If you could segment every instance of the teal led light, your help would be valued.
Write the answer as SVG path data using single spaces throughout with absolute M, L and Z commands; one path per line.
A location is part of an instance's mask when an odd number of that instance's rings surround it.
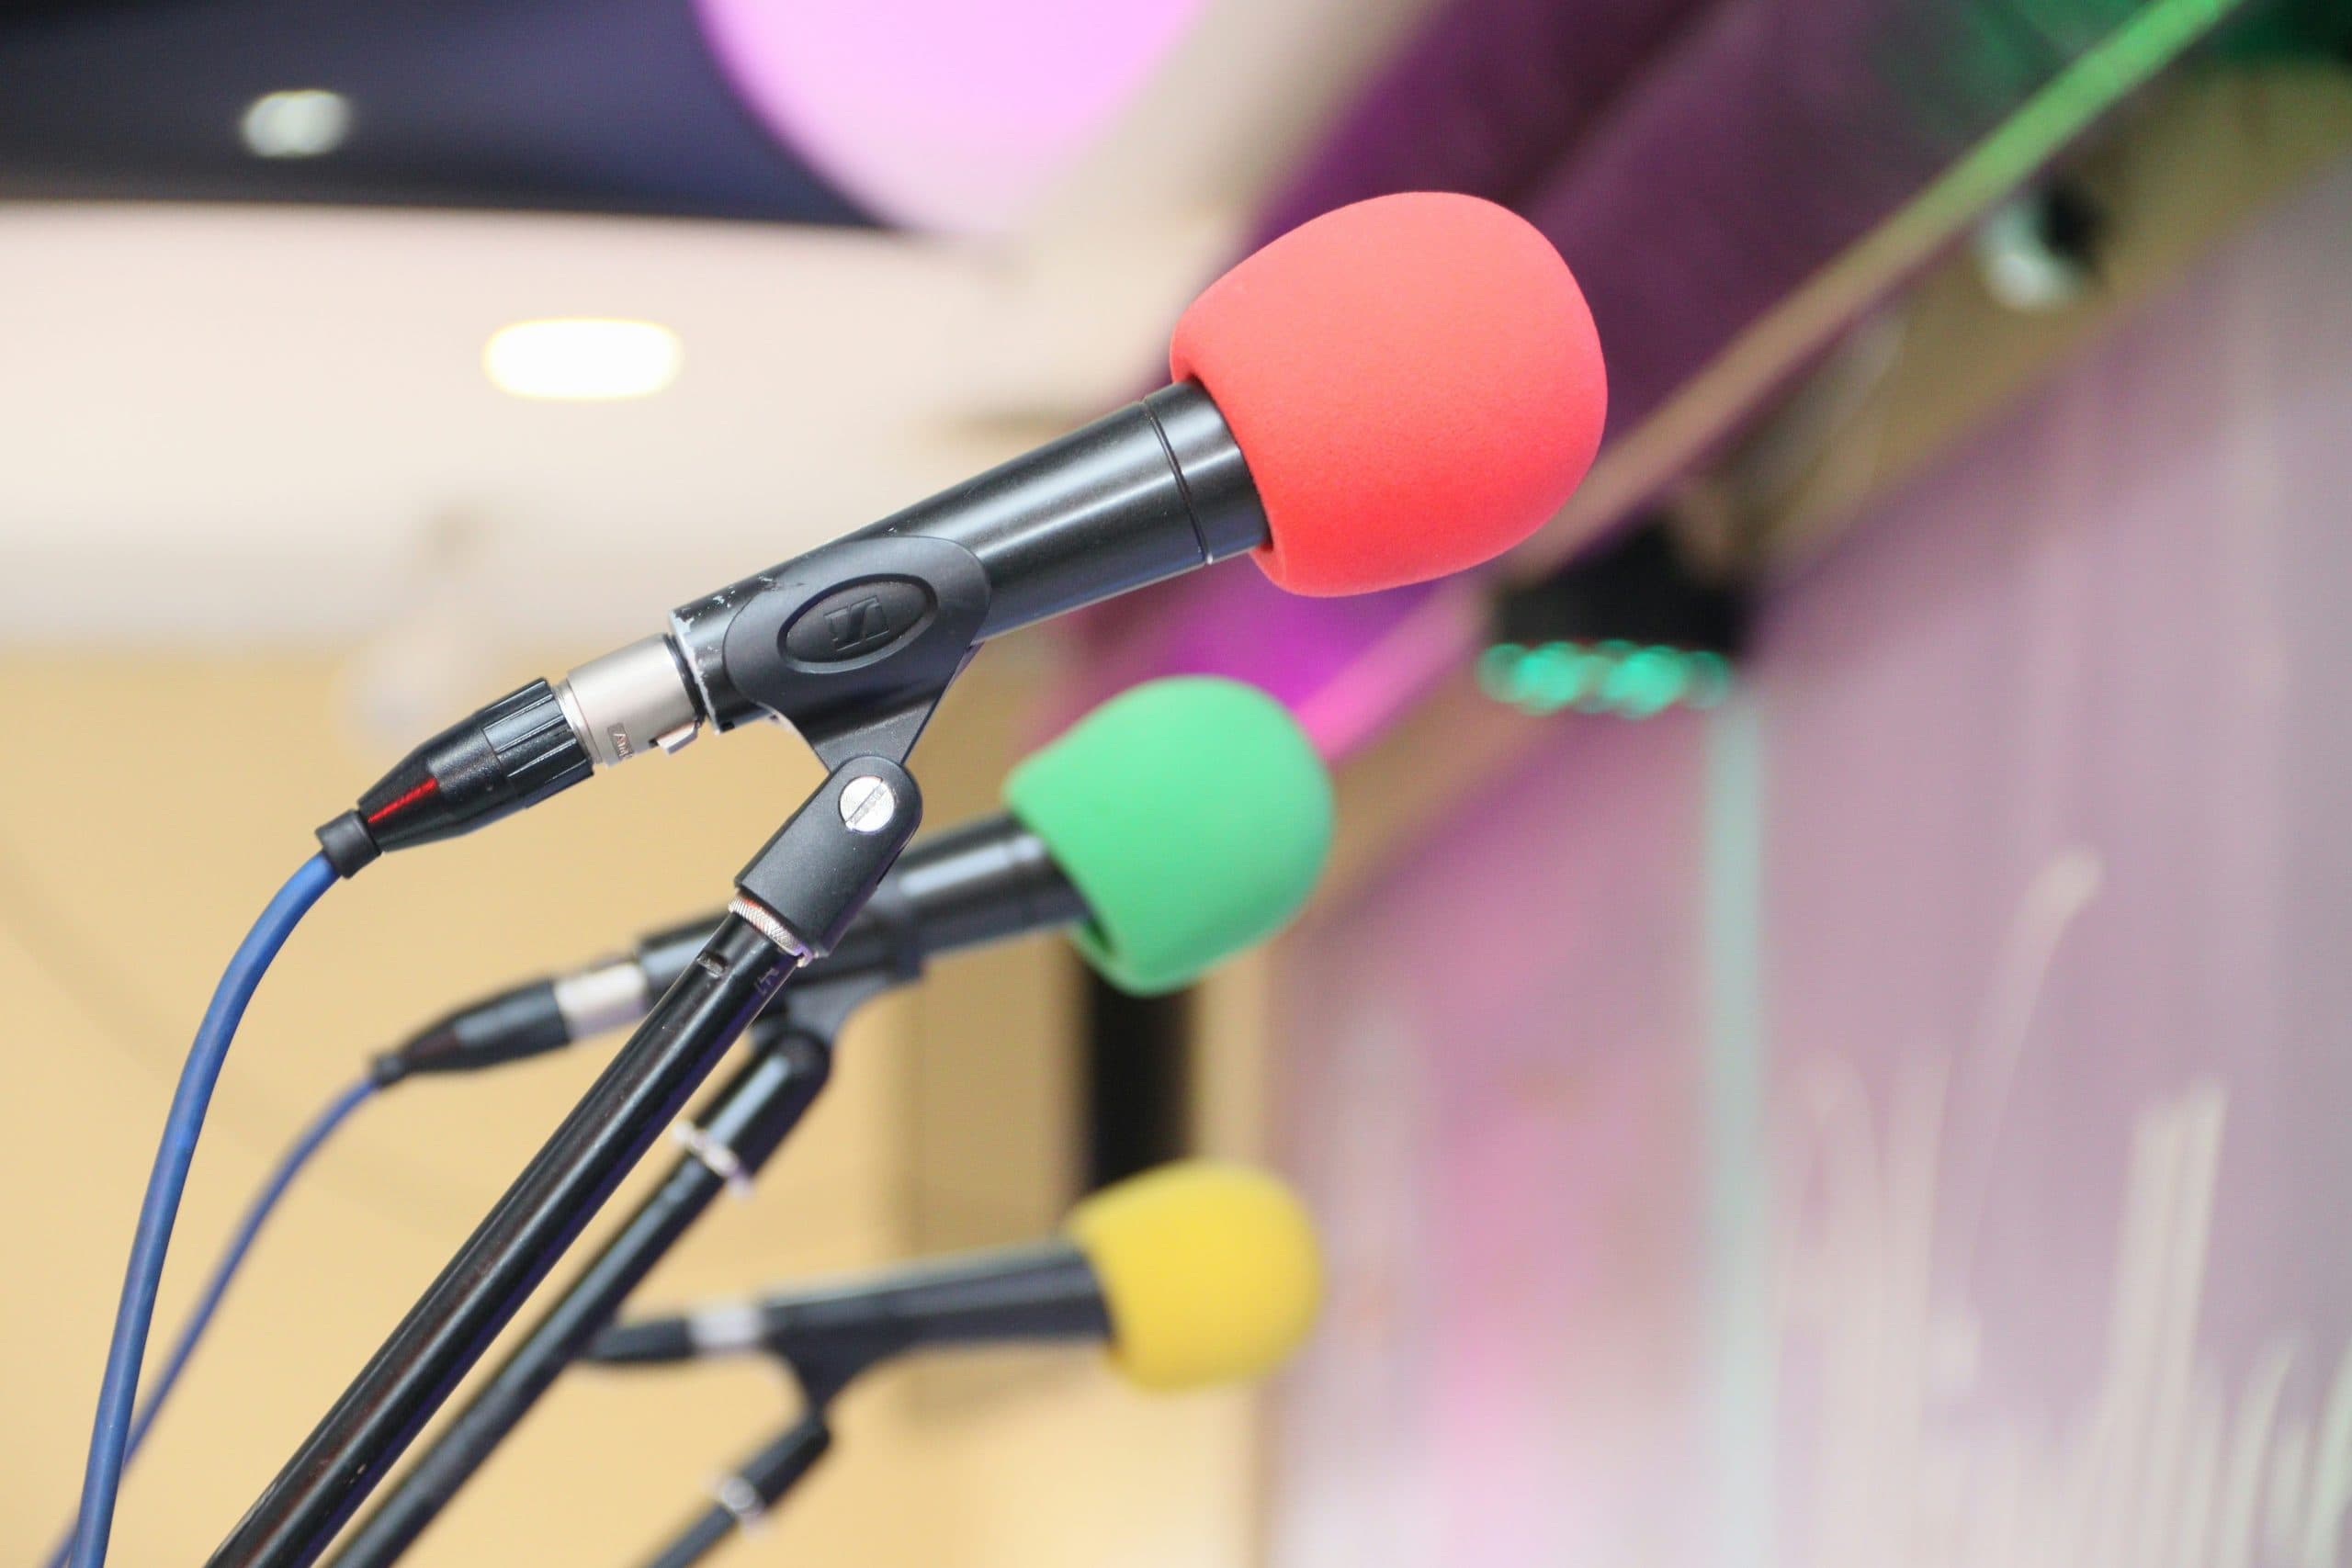
M 1536 713 L 1555 712 L 1578 699 L 1589 689 L 1585 656 L 1572 644 L 1550 641 L 1527 653 L 1521 662 L 1518 682 L 1521 706 Z
M 1510 641 L 1493 644 L 1481 654 L 1476 666 L 1476 676 L 1481 692 L 1497 702 L 1516 703 L 1520 699 L 1519 670 L 1528 651 L 1523 646 Z
M 1646 719 L 1679 705 L 1702 709 L 1719 705 L 1729 693 L 1731 671 L 1727 660 L 1714 652 L 1611 639 L 1594 645 L 1557 639 L 1532 647 L 1511 642 L 1498 642 L 1485 649 L 1476 664 L 1478 685 L 1487 696 L 1538 716 L 1567 710 Z
M 1634 649 L 1619 658 L 1610 672 L 1606 694 L 1616 709 L 1631 717 L 1648 717 L 1669 707 L 1681 696 L 1689 683 L 1686 657 L 1672 649 L 1656 646 Z

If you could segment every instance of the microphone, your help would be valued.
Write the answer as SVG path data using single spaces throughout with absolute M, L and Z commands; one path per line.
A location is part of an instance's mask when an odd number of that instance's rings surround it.
M 831 1449 L 830 1400 L 862 1371 L 910 1349 L 1022 1341 L 1099 1341 L 1128 1381 L 1156 1392 L 1192 1389 L 1253 1379 L 1275 1369 L 1310 1332 L 1321 1301 L 1321 1262 L 1311 1222 L 1296 1197 L 1272 1176 L 1245 1167 L 1194 1160 L 1164 1167 L 1106 1189 L 1077 1205 L 1057 1242 L 963 1256 L 827 1289 L 707 1307 L 685 1315 L 605 1329 L 587 1355 L 615 1365 L 675 1361 L 755 1349 L 782 1357 L 801 1386 L 806 1407 L 797 1420 L 716 1485 L 717 1502 L 695 1517 L 650 1562 L 656 1568 L 685 1568 L 777 1505 Z
M 331 863 L 348 876 L 385 851 L 445 839 L 487 824 L 649 750 L 675 750 L 701 732 L 773 717 L 794 726 L 831 767 L 865 753 L 904 761 L 943 689 L 983 640 L 1247 551 L 1279 586 L 1306 594 L 1358 593 L 1427 581 L 1493 558 L 1555 513 L 1591 463 L 1605 412 L 1604 374 L 1594 325 L 1577 285 L 1549 241 L 1508 209 L 1468 196 L 1419 192 L 1363 201 L 1323 215 L 1244 258 L 1184 311 L 1170 340 L 1170 385 L 1074 433 L 845 537 L 677 608 L 665 631 L 503 698 L 420 746 L 318 835 Z
M 1137 995 L 1176 990 L 1232 953 L 1252 946 L 1284 926 L 1314 888 L 1333 831 L 1331 787 L 1326 770 L 1288 710 L 1257 688 L 1220 677 L 1171 677 L 1146 683 L 1104 703 L 1014 768 L 1002 787 L 1005 812 L 922 839 L 908 849 L 831 953 L 810 963 L 797 989 L 837 980 L 910 979 L 929 957 L 1046 930 L 1067 929 L 1081 953 L 1113 984 Z M 720 910 L 640 939 L 632 953 L 513 987 L 455 1010 L 375 1060 L 372 1075 L 383 1085 L 414 1074 L 474 1070 L 537 1055 L 639 1020 L 703 950 Z
M 818 1406 L 862 1371 L 912 1349 L 1028 1341 L 1100 1341 L 1121 1376 L 1149 1391 L 1176 1391 L 1247 1381 L 1276 1369 L 1310 1332 L 1320 1304 L 1322 1268 L 1312 1221 L 1294 1191 L 1272 1175 L 1246 1166 L 1195 1159 L 1167 1165 L 1104 1189 L 1077 1204 L 1056 1240 L 939 1259 L 870 1278 L 752 1300 L 715 1303 L 681 1314 L 610 1326 L 591 1342 L 585 1359 L 616 1365 L 670 1363 L 752 1351 L 778 1355 L 792 1365 Z

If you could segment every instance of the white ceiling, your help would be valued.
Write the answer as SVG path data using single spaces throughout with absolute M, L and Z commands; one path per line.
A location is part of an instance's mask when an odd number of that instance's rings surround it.
M 1214 223 L 1171 237 L 1145 265 L 1089 268 L 1112 282 L 1042 299 L 1033 264 L 955 246 L 833 231 L 578 218 L 156 208 L 19 209 L 0 215 L 0 608 L 19 633 L 72 632 L 92 618 L 156 631 L 331 634 L 386 611 L 403 577 L 462 568 L 524 626 L 569 632 L 622 610 L 652 616 L 683 592 L 766 565 L 950 481 L 1004 448 L 986 426 L 1038 407 L 1076 413 L 1134 380 L 1156 330 L 1218 247 Z M 662 395 L 624 403 L 547 403 L 511 399 L 489 385 L 479 360 L 489 333 L 516 319 L 566 315 L 643 317 L 672 326 L 685 345 L 682 373 Z
M 1233 246 L 1246 213 L 1347 88 L 1428 0 L 1219 0 L 1120 118 L 1012 234 L 985 243 L 710 222 L 309 209 L 0 206 L 0 635 L 11 638 L 361 642 L 488 624 L 508 643 L 619 637 L 651 628 L 671 604 L 870 520 L 1131 394 L 1149 371 L 1169 321 Z M 480 369 L 483 340 L 513 320 L 564 315 L 636 317 L 666 323 L 684 340 L 684 372 L 661 396 L 616 404 L 529 403 L 499 394 Z

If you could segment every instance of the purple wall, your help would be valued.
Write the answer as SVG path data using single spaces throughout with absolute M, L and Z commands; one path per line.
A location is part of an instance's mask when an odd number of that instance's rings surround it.
M 1286 1146 L 1333 1235 L 1332 1318 L 1282 1399 L 1274 1561 L 1283 1568 L 1427 1563 L 1789 1563 L 1830 1568 L 2338 1563 L 2352 1547 L 2352 292 L 2342 286 L 2351 171 L 2253 234 L 1778 595 L 1741 699 L 1712 716 L 1573 723 L 1393 875 L 1306 931 L 1291 949 Z

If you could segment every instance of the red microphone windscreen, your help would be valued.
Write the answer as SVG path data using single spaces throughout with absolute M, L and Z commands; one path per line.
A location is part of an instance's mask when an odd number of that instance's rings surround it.
M 1476 197 L 1415 192 L 1363 201 L 1322 215 L 1265 245 L 1211 285 L 1179 319 L 1170 347 L 1171 377 L 1199 382 L 1218 406 L 1246 460 L 1271 525 L 1259 562 L 1276 584 L 1295 592 L 1331 596 L 1431 580 L 1493 558 L 1521 542 L 1560 508 L 1591 464 L 1605 417 L 1605 377 L 1596 331 L 1579 288 L 1551 242 L 1513 212 Z

